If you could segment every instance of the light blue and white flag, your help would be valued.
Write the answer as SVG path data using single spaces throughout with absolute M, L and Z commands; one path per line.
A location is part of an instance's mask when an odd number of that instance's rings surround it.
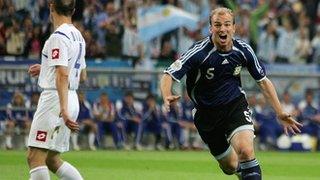
M 139 37 L 144 41 L 148 41 L 165 33 L 175 29 L 179 27 L 185 27 L 189 30 L 196 30 L 198 26 L 199 17 L 196 15 L 187 12 L 181 9 L 171 5 L 161 5 L 148 8 L 139 8 L 138 11 L 137 25 Z

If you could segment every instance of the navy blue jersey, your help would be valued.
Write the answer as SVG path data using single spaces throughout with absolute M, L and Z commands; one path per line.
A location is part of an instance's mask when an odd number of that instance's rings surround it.
M 242 67 L 246 67 L 253 78 L 257 81 L 263 80 L 266 76 L 264 67 L 257 58 L 251 47 L 243 41 L 234 39 L 232 50 L 226 53 L 219 52 L 214 45 L 210 37 L 210 36 L 196 43 L 167 69 L 163 72 L 170 74 L 172 78 L 179 82 L 180 79 L 186 74 L 187 77 L 186 82 L 188 94 L 197 107 L 213 107 L 226 104 L 230 102 L 244 93 L 241 86 L 240 74 Z

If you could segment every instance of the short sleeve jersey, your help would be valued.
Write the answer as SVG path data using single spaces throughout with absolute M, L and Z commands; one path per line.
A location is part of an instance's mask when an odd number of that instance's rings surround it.
M 226 53 L 219 52 L 211 40 L 210 36 L 196 43 L 186 52 L 170 66 L 164 72 L 170 75 L 175 80 L 179 82 L 181 78 L 185 75 L 187 76 L 186 82 L 188 94 L 194 103 L 196 107 L 214 107 L 226 104 L 243 94 L 244 92 L 241 87 L 241 83 L 240 74 L 242 67 L 246 67 L 253 78 L 257 81 L 261 81 L 266 77 L 265 68 L 259 61 L 251 47 L 248 44 L 241 40 L 233 39 L 233 45 L 232 50 Z
M 79 30 L 75 28 L 72 24 L 63 24 L 54 31 L 45 43 L 44 47 L 42 51 L 41 62 L 41 69 L 38 83 L 41 88 L 46 89 L 56 89 L 56 83 L 55 79 L 56 77 L 55 70 L 55 66 L 63 66 L 68 67 L 69 73 L 69 89 L 75 90 L 79 87 L 80 75 L 82 69 L 86 68 L 85 57 L 85 52 L 86 46 L 85 41 L 81 34 Z

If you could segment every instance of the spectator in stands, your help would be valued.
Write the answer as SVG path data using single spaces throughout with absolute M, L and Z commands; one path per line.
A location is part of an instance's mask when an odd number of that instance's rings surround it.
M 6 31 L 5 22 L 3 18 L 1 16 L 0 18 L 0 55 L 5 55 L 6 53 L 6 36 L 5 38 Z
M 296 37 L 295 48 L 295 55 L 292 59 L 292 63 L 297 64 L 305 64 L 308 62 L 310 62 L 311 53 L 312 53 L 311 43 L 308 37 L 309 37 L 308 29 L 304 27 L 300 27 L 299 30 L 299 34 L 297 39 Z
M 287 91 L 285 91 L 282 96 L 284 98 L 281 100 L 281 104 L 285 112 L 287 112 L 293 116 L 295 118 L 299 115 L 299 111 L 296 106 L 292 101 L 292 99 L 291 94 Z
M 6 50 L 9 55 L 22 55 L 25 47 L 25 36 L 26 38 L 25 32 L 21 30 L 20 25 L 18 19 L 12 19 L 12 26 L 7 29 L 6 34 Z
M 121 54 L 122 50 L 121 41 L 123 34 L 123 13 L 122 11 L 115 8 L 115 5 L 113 1 L 108 1 L 105 6 L 106 7 L 105 9 L 107 14 L 107 18 L 99 24 L 99 27 L 103 29 L 106 32 L 104 37 L 103 38 L 105 39 L 106 55 L 109 57 L 119 57 Z
M 31 59 L 36 59 L 38 60 L 40 56 L 41 48 L 41 38 L 42 34 L 40 25 L 36 25 L 31 29 L 31 33 L 27 36 L 26 44 L 24 54 L 25 52 L 25 57 L 27 57 Z
M 40 96 L 40 93 L 38 92 L 32 92 L 31 96 L 29 101 L 27 101 L 26 106 L 28 111 L 28 115 L 30 119 L 33 119 L 34 114 L 36 110 Z
M 196 128 L 194 124 L 193 115 L 194 104 L 193 103 L 187 93 L 188 92 L 185 92 L 183 98 L 181 105 L 182 105 L 182 116 L 180 121 L 179 122 L 180 125 L 182 130 L 182 139 L 184 140 L 183 142 L 182 149 L 201 149 L 202 147 L 201 139 Z
M 146 98 L 143 108 L 142 118 L 141 120 L 141 124 L 139 127 L 137 140 L 140 145 L 144 135 L 145 134 L 153 134 L 155 138 L 154 148 L 158 150 L 162 150 L 161 140 L 162 124 L 163 119 L 162 115 L 161 108 L 157 105 L 155 97 L 153 94 L 149 94 Z
M 292 22 L 291 22 L 288 20 L 283 22 L 283 28 L 281 27 L 279 27 L 278 32 L 279 37 L 278 38 L 276 49 L 276 57 L 275 62 L 280 63 L 290 63 L 290 62 L 295 55 L 295 48 L 292 48 L 295 46 L 296 42 L 296 37 L 297 35 L 294 29 L 293 28 Z
M 165 119 L 169 126 L 169 131 L 167 135 L 166 145 L 166 149 L 174 149 L 174 148 L 178 149 L 182 149 L 183 148 L 184 140 L 182 134 L 182 129 L 179 123 L 182 117 L 182 112 L 181 105 L 179 102 L 175 102 L 170 105 L 170 111 L 164 113 Z M 178 144 L 174 143 L 177 142 Z M 164 112 L 166 111 L 164 110 L 163 110 Z
M 210 2 L 207 0 L 193 0 L 189 1 L 181 1 L 177 3 L 178 5 L 176 6 L 180 7 L 179 6 L 188 12 L 199 16 L 199 28 L 198 26 L 199 33 L 201 36 L 205 36 L 209 35 L 208 27 L 209 25 L 207 18 L 210 14 L 210 10 L 211 10 L 210 6 L 211 4 L 211 7 L 216 5 L 216 2 Z M 179 44 L 179 46 L 183 45 L 184 44 Z M 181 5 L 179 4 L 180 2 L 181 4 Z
M 247 43 L 249 43 L 250 42 L 249 31 L 250 16 L 250 12 L 251 8 L 249 4 L 245 3 L 241 4 L 240 5 L 237 13 L 236 20 L 237 23 L 236 28 L 236 32 L 235 37 L 241 39 Z
M 259 37 L 257 47 L 257 54 L 260 60 L 261 60 L 265 63 L 273 63 L 275 59 L 276 45 L 276 40 L 277 42 L 276 35 L 276 31 L 277 25 L 275 21 L 273 20 L 269 20 L 269 21 L 265 26 L 262 31 L 260 36 Z
M 105 37 L 106 35 L 106 31 L 104 27 L 110 15 L 109 14 L 109 6 L 112 6 L 112 2 L 109 4 L 104 4 L 102 11 L 98 12 L 96 11 L 96 7 L 92 4 L 88 6 L 85 11 L 87 13 L 85 17 L 86 27 L 93 25 L 92 29 L 97 35 L 97 42 L 104 50 L 106 46 L 106 41 Z M 89 17 L 92 20 L 88 20 Z
M 137 12 L 137 8 L 135 4 L 136 3 L 132 1 L 131 3 L 125 3 L 124 10 L 124 33 L 122 37 L 122 53 L 123 57 L 127 59 L 127 58 L 131 59 L 134 63 L 135 65 L 138 61 L 142 61 L 144 57 L 144 49 L 142 40 L 138 37 L 137 28 L 137 18 L 136 16 Z
M 88 141 L 89 149 L 92 150 L 96 150 L 96 148 L 94 144 L 96 138 L 97 130 L 98 129 L 97 126 L 96 122 L 93 120 L 92 113 L 91 104 L 86 100 L 86 96 L 84 92 L 78 92 L 79 102 L 79 109 L 78 122 L 80 126 L 80 133 L 88 133 Z M 80 150 L 80 148 L 78 144 L 78 133 L 73 132 L 71 136 L 71 138 L 74 150 Z
M 316 35 L 312 40 L 311 44 L 312 46 L 312 51 L 313 51 L 312 55 L 313 57 L 312 62 L 318 64 L 320 64 L 320 25 L 318 25 L 316 31 Z M 319 14 L 320 12 L 320 7 L 319 9 Z
M 122 107 L 118 113 L 119 117 L 119 119 L 125 128 L 126 135 L 124 140 L 127 144 L 130 137 L 133 137 L 134 143 L 133 145 L 136 150 L 141 150 L 142 148 L 140 144 L 139 145 L 138 132 L 141 122 L 141 113 L 139 112 L 139 108 L 136 106 L 138 105 L 134 103 L 134 98 L 133 93 L 129 91 L 125 93 L 122 103 Z
M 318 121 L 318 117 L 317 116 L 319 112 L 318 111 L 318 107 L 316 103 L 314 101 L 314 95 L 312 90 L 311 89 L 307 89 L 305 93 L 305 99 L 300 102 L 299 105 L 300 115 L 299 119 L 304 126 L 302 127 L 301 131 L 302 133 L 306 133 L 314 137 L 317 137 L 319 130 L 319 126 L 320 121 Z
M 3 135 L 6 129 L 6 125 L 8 120 L 7 113 L 7 108 L 3 106 L 0 106 L 0 135 Z
M 261 94 L 257 95 L 257 104 L 255 108 L 255 118 L 259 128 L 258 130 L 259 134 L 258 135 L 260 139 L 259 144 L 259 148 L 262 150 L 275 149 L 276 147 L 276 141 L 279 136 L 283 133 L 283 131 L 277 120 L 276 114 L 272 111 L 271 107 L 267 104 L 265 97 Z
M 115 146 L 118 147 L 119 143 L 119 137 L 115 120 L 115 117 L 116 113 L 114 105 L 109 99 L 109 97 L 107 93 L 101 93 L 98 101 L 93 104 L 93 113 L 94 117 L 98 123 L 98 131 L 100 143 L 103 147 L 102 141 L 103 142 L 103 136 L 108 134 L 111 133 L 113 140 Z
M 177 53 L 174 49 L 170 41 L 168 40 L 170 39 L 165 39 L 162 43 L 160 54 L 158 58 L 159 61 L 172 61 L 173 59 L 177 59 Z
M 97 38 L 95 37 L 93 37 L 93 35 L 91 31 L 87 29 L 88 30 L 85 30 L 83 34 L 86 42 L 86 57 L 89 58 L 102 58 L 104 57 L 103 50 L 99 45 L 95 39 Z
M 35 9 L 38 9 L 38 16 L 40 20 L 40 23 L 48 23 L 49 15 L 50 14 L 48 3 L 46 0 L 39 0 L 37 4 L 38 4 L 38 7 Z
M 314 108 L 314 109 L 318 109 L 318 105 L 314 100 L 314 94 L 312 90 L 313 89 L 306 89 L 305 92 L 305 99 L 301 100 L 298 105 L 298 110 L 301 111 L 308 106 L 310 106 Z
M 11 103 L 10 102 L 7 106 L 8 119 L 6 133 L 6 145 L 7 149 L 12 149 L 12 138 L 15 131 L 15 127 L 19 128 L 18 134 L 20 134 L 19 130 L 24 136 L 24 141 L 26 148 L 27 146 L 28 138 L 28 134 L 30 129 L 31 123 L 31 121 L 28 115 L 28 110 L 27 112 L 25 100 L 23 94 L 19 92 L 15 92 L 13 96 Z

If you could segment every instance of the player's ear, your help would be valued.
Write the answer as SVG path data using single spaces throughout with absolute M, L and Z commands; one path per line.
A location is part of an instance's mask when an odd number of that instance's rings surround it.
M 211 35 L 212 33 L 212 27 L 213 26 L 209 25 L 209 31 Z

